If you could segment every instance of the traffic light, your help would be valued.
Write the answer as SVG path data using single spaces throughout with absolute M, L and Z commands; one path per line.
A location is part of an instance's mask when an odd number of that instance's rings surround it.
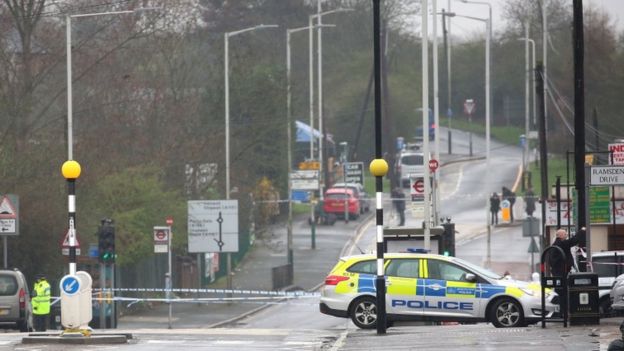
M 99 260 L 101 263 L 110 264 L 114 263 L 116 255 L 115 254 L 115 230 L 112 219 L 103 219 L 102 224 L 99 230 L 98 236 L 99 242 Z

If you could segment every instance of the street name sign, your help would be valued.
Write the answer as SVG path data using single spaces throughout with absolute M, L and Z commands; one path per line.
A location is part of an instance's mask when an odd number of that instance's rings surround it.
M 188 206 L 188 252 L 193 253 L 226 252 L 238 252 L 239 221 L 238 214 L 238 200 L 195 200 L 187 202 Z
M 624 185 L 624 166 L 617 166 L 613 165 L 611 166 L 592 166 L 590 172 L 590 186 L 607 186 Z
M 358 183 L 364 186 L 364 167 L 363 162 L 347 162 L 344 167 L 345 177 L 345 183 Z

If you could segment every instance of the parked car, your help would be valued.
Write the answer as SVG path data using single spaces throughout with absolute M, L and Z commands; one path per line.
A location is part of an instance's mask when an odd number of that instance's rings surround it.
M 610 317 L 614 312 L 614 310 L 624 310 L 624 305 L 622 299 L 623 292 L 622 287 L 618 287 L 619 294 L 619 298 L 614 296 L 618 292 L 614 292 L 617 280 L 624 271 L 624 251 L 604 251 L 602 252 L 592 253 L 592 268 L 594 273 L 598 274 L 599 292 L 599 309 L 601 317 Z M 617 303 L 618 308 L 612 305 L 612 300 Z
M 358 219 L 360 212 L 360 203 L 353 190 L 346 188 L 331 188 L 326 191 L 324 201 L 323 208 L 326 213 L 335 215 L 338 217 L 344 218 L 345 214 L 345 200 L 346 202 L 348 215 L 350 219 Z
M 360 214 L 370 211 L 370 200 L 367 195 L 364 188 L 362 184 L 356 183 L 346 183 L 340 182 L 334 184 L 332 188 L 345 188 L 352 189 L 355 193 L 356 197 L 359 199 L 360 205 Z
M 396 173 L 399 177 L 400 183 L 403 188 L 409 188 L 410 184 L 410 176 L 414 176 L 423 175 L 425 170 L 424 163 L 424 154 L 421 152 L 402 152 L 396 161 Z
M 14 328 L 18 329 L 22 332 L 27 332 L 32 329 L 33 322 L 32 317 L 32 309 L 30 301 L 28 286 L 24 276 L 18 269 L 12 270 L 0 270 L 0 326 L 5 327 Z
M 471 322 L 488 321 L 498 328 L 514 328 L 537 322 L 541 319 L 541 304 L 542 296 L 539 282 L 526 282 L 505 278 L 488 270 L 458 258 L 431 254 L 403 253 L 390 253 L 385 255 L 386 300 L 387 321 L 391 323 L 398 320 L 452 322 Z M 344 318 L 350 318 L 357 327 L 364 329 L 375 329 L 377 322 L 377 307 L 375 283 L 377 271 L 377 261 L 375 255 L 356 255 L 341 258 L 326 278 L 322 288 L 319 308 L 321 313 Z M 559 309 L 559 296 L 553 290 L 545 289 L 546 318 L 551 318 Z

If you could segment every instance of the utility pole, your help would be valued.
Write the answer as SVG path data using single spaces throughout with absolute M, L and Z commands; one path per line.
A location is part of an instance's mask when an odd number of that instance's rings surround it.
M 540 253 L 545 245 L 544 241 L 546 237 L 545 229 L 546 219 L 546 211 L 548 196 L 548 180 L 547 157 L 546 132 L 545 121 L 546 123 L 545 106 L 545 97 L 543 67 L 540 62 L 536 67 L 535 71 L 536 87 L 536 98 L 538 106 L 539 116 L 538 122 L 539 126 L 539 133 L 540 157 L 541 191 L 540 195 L 542 206 L 542 237 L 540 241 Z
M 573 38 L 574 46 L 573 50 L 574 54 L 574 139 L 576 188 L 578 197 L 577 226 L 577 233 L 581 228 L 586 226 L 588 219 L 586 213 L 586 200 L 585 171 L 585 126 L 584 75 L 584 47 L 583 24 L 583 4 L 582 0 L 573 0 Z M 590 244 L 590 231 L 588 227 L 586 240 L 588 245 L 587 260 L 590 263 L 591 253 L 589 252 Z
M 442 9 L 442 19 L 444 50 L 445 60 L 447 63 L 447 69 L 446 73 L 447 83 L 447 107 L 448 129 L 448 155 L 452 154 L 452 133 L 451 128 L 452 126 L 451 121 L 452 117 L 451 112 L 451 77 L 449 49 L 449 43 L 447 30 L 446 25 L 446 18 L 445 11 L 446 10 Z M 449 24 L 450 22 L 450 16 L 449 18 Z

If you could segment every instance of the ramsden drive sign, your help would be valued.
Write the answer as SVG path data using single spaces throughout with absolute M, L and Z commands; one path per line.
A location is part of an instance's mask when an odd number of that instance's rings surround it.
M 590 185 L 594 186 L 607 185 L 624 185 L 624 166 L 591 166 L 591 172 Z

